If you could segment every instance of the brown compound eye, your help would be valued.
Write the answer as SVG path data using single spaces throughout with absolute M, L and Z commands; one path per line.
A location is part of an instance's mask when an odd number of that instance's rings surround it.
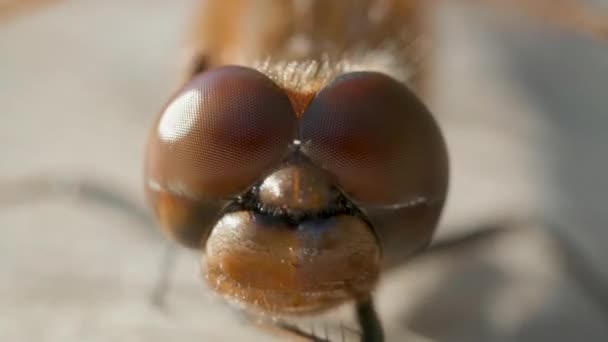
M 404 203 L 434 196 L 441 202 L 445 195 L 447 184 L 447 153 L 441 133 L 430 113 L 417 97 L 401 83 L 381 73 L 369 72 L 355 72 L 342 75 L 320 92 L 303 115 L 301 130 L 302 149 L 309 157 L 332 174 L 340 187 L 355 201 L 362 205 L 379 206 L 398 206 Z
M 151 176 L 157 181 L 188 193 L 210 197 L 227 197 L 243 191 L 260 177 L 264 171 L 285 156 L 295 133 L 296 118 L 287 95 L 267 77 L 255 70 L 243 67 L 229 66 L 208 71 L 194 78 L 173 100 L 161 114 L 152 135 L 148 151 L 148 166 Z
M 148 195 L 160 218 L 161 224 L 181 241 L 191 245 L 198 244 L 204 226 L 209 226 L 220 206 L 219 201 L 245 191 L 269 169 L 280 162 L 289 153 L 289 146 L 295 136 L 297 120 L 287 95 L 271 80 L 259 72 L 245 67 L 227 66 L 205 72 L 195 77 L 177 94 L 160 115 L 153 128 L 147 147 L 145 169 Z

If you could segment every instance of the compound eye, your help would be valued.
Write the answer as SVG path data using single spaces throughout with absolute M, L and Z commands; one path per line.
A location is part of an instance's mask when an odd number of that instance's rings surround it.
M 320 92 L 304 113 L 301 124 L 301 137 L 304 153 L 334 176 L 336 182 L 352 199 L 360 204 L 383 206 L 394 206 L 435 196 L 442 201 L 447 188 L 447 155 L 444 141 L 437 125 L 428 110 L 409 89 L 399 82 L 381 73 L 369 72 L 354 72 L 340 76 Z
M 192 197 L 219 198 L 231 196 L 244 191 L 263 175 L 265 171 L 281 161 L 287 154 L 296 131 L 296 117 L 287 95 L 271 80 L 259 72 L 245 67 L 227 66 L 205 72 L 197 76 L 182 89 L 159 116 L 152 133 L 147 150 L 146 167 L 148 182 L 152 182 L 169 191 L 187 194 Z

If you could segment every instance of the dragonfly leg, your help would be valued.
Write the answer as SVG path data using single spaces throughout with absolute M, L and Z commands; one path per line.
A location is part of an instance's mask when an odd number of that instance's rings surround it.
M 371 297 L 369 299 L 358 303 L 356 307 L 356 313 L 362 333 L 361 338 L 362 342 L 384 342 L 384 335 L 380 320 L 374 306 Z
M 177 248 L 173 243 L 166 241 L 154 286 L 150 294 L 150 301 L 152 305 L 161 310 L 165 310 L 167 307 L 167 300 L 168 294 L 171 288 L 171 281 L 174 269 L 175 269 L 177 258 Z

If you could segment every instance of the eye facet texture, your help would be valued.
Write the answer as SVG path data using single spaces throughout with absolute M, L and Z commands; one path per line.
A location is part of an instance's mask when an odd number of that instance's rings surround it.
M 210 198 L 228 197 L 245 190 L 263 175 L 266 170 L 281 161 L 288 153 L 290 143 L 295 135 L 297 121 L 287 95 L 267 77 L 252 69 L 234 66 L 227 66 L 203 73 L 193 79 L 172 101 L 160 116 L 148 147 L 147 163 L 148 175 L 157 183 L 170 190 Z
M 390 206 L 437 194 L 443 200 L 447 183 L 447 159 L 444 142 L 436 123 L 427 109 L 404 85 L 383 74 L 371 72 L 354 72 L 340 76 L 320 92 L 303 115 L 300 132 L 304 153 L 334 176 L 336 183 L 357 203 L 364 205 Z

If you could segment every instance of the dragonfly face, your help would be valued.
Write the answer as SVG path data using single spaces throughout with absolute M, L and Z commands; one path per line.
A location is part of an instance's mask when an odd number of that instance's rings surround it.
M 335 76 L 322 80 L 311 78 L 310 86 L 285 88 L 261 71 L 240 66 L 225 66 L 206 71 L 194 77 L 175 97 L 161 113 L 151 133 L 146 158 L 146 187 L 148 196 L 165 231 L 184 245 L 205 251 L 203 266 L 209 285 L 228 299 L 255 310 L 275 314 L 298 314 L 319 312 L 350 300 L 360 301 L 369 296 L 383 267 L 423 249 L 429 243 L 445 199 L 447 184 L 447 155 L 443 138 L 429 111 L 405 85 L 384 74 L 373 72 L 335 72 Z

